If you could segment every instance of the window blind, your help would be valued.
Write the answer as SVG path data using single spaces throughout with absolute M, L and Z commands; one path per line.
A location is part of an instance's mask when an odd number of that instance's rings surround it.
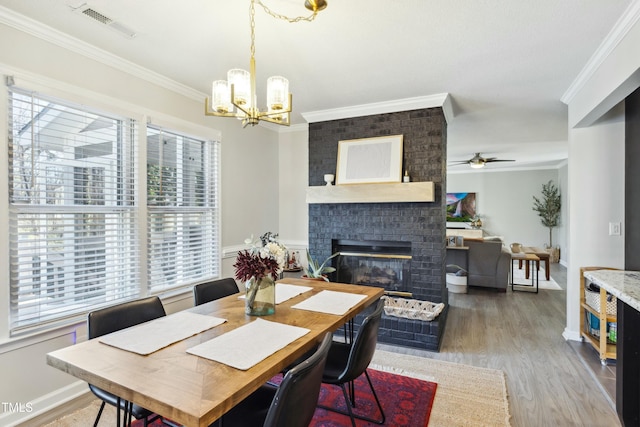
M 139 292 L 139 256 L 136 238 L 135 174 L 136 138 L 135 121 L 91 111 L 85 107 L 11 87 L 9 91 L 9 105 L 10 255 L 10 330 L 12 334 L 40 327 L 81 315 L 100 307 L 137 296 Z
M 186 285 L 200 280 L 219 276 L 219 252 L 220 240 L 218 226 L 218 158 L 219 144 L 214 141 L 201 140 L 174 131 L 148 126 L 147 131 L 147 195 L 148 217 L 148 244 L 149 260 L 148 267 L 149 289 L 153 292 Z

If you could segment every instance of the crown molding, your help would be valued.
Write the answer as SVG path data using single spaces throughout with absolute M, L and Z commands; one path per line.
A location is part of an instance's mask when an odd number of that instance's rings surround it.
M 69 35 L 54 29 L 39 22 L 4 7 L 0 5 L 0 23 L 1 23 L 38 38 L 102 63 L 111 67 L 147 81 L 196 101 L 203 101 L 207 95 L 203 93 L 153 71 L 131 62 Z
M 450 94 L 446 93 L 432 95 L 401 99 L 375 103 L 357 105 L 353 106 L 307 112 L 302 114 L 303 118 L 310 123 L 357 117 L 427 108 L 442 107 L 445 118 L 449 124 L 454 117 Z
M 640 1 L 636 0 L 629 6 L 618 20 L 612 29 L 591 57 L 578 75 L 560 99 L 564 103 L 568 105 L 589 80 L 626 35 L 640 19 Z
M 33 19 L 17 13 L 0 5 L 0 23 L 89 58 L 186 97 L 199 102 L 206 98 L 206 94 L 178 82 L 149 69 L 140 66 L 81 40 L 45 25 Z M 308 130 L 308 123 L 346 118 L 427 108 L 441 107 L 448 123 L 454 118 L 450 95 L 447 93 L 433 95 L 401 99 L 375 103 L 301 113 L 307 123 L 286 127 L 262 123 L 265 128 L 279 133 L 296 132 Z

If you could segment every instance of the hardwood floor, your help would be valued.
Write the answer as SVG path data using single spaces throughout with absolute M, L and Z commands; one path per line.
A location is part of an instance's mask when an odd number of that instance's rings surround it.
M 577 343 L 568 343 L 562 336 L 565 326 L 566 298 L 566 269 L 558 264 L 551 264 L 551 275 L 564 290 L 540 290 L 539 294 L 507 291 L 503 293 L 477 288 L 470 288 L 468 294 L 450 294 L 450 311 L 440 353 L 384 345 L 380 345 L 381 349 L 471 365 L 504 370 L 506 376 L 513 426 L 582 426 L 605 427 L 620 426 L 613 401 L 605 390 L 610 387 L 612 370 L 608 367 L 601 367 L 596 352 Z

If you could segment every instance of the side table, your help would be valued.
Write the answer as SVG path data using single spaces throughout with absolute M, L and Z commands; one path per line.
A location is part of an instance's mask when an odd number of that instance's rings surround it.
M 545 274 L 546 280 L 549 281 L 550 279 L 550 253 L 543 248 L 535 247 L 522 247 L 522 252 L 534 254 L 540 258 L 540 260 L 544 262 Z M 529 271 L 526 267 L 525 276 L 528 280 L 529 277 Z M 536 268 L 539 269 L 540 261 L 536 261 Z
M 535 293 L 537 294 L 539 290 L 538 273 L 538 269 L 533 268 L 533 263 L 540 263 L 540 258 L 535 254 L 519 252 L 520 253 L 511 253 L 511 283 L 512 291 L 522 291 L 525 289 L 517 289 L 513 286 L 528 287 L 532 288 L 535 287 Z M 526 270 L 530 270 L 530 264 L 531 266 L 531 285 L 521 284 L 514 284 L 514 271 L 513 262 L 517 260 L 520 263 L 525 262 Z

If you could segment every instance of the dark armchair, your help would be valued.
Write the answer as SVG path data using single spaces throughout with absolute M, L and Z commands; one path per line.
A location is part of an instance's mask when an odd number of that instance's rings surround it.
M 332 339 L 332 333 L 327 333 L 315 352 L 308 358 L 289 370 L 284 376 L 279 386 L 265 384 L 223 416 L 220 424 L 213 423 L 212 426 L 221 425 L 221 427 L 252 427 L 256 426 L 269 427 L 307 427 L 313 418 L 317 403 L 320 390 L 323 371 Z
M 155 319 L 166 315 L 163 305 L 158 296 L 153 296 L 120 304 L 91 312 L 88 316 L 88 338 L 91 339 Z M 124 411 L 126 416 L 128 411 L 135 419 L 144 419 L 144 426 L 157 417 L 150 417 L 154 414 L 150 411 L 135 404 L 131 404 L 123 399 L 93 385 L 89 384 L 90 389 L 102 402 L 94 423 L 94 427 L 98 424 L 106 403 Z
M 194 299 L 194 303 L 196 306 L 240 292 L 238 286 L 233 278 L 224 278 L 195 285 L 193 289 Z
M 339 386 L 342 389 L 348 412 L 343 412 L 331 407 L 320 406 L 324 409 L 341 413 L 350 417 L 352 426 L 356 427 L 355 418 L 361 419 L 378 424 L 385 424 L 385 415 L 370 378 L 366 370 L 370 363 L 376 348 L 378 331 L 384 305 L 384 300 L 379 300 L 372 313 L 366 317 L 361 325 L 355 338 L 352 343 L 333 342 L 329 352 L 323 375 L 322 382 Z M 347 392 L 345 385 L 363 374 L 365 375 L 382 417 L 378 420 L 353 414 L 353 403 Z

